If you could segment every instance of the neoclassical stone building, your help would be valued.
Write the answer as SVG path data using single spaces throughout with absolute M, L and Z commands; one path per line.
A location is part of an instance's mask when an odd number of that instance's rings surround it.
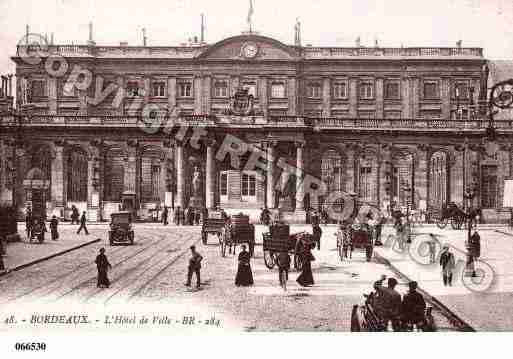
M 86 45 L 48 45 L 46 55 L 36 64 L 27 62 L 23 55 L 30 47 L 22 44 L 12 58 L 16 65 L 18 117 L 4 111 L 0 124 L 1 201 L 24 208 L 30 201 L 44 203 L 48 213 L 68 218 L 71 204 L 88 212 L 90 220 L 108 220 L 110 212 L 118 210 L 123 196 L 131 199 L 140 219 L 146 219 L 165 205 L 186 207 L 192 194 L 191 182 L 196 167 L 201 176 L 202 198 L 206 207 L 218 205 L 230 210 L 256 211 L 266 205 L 303 218 L 304 208 L 321 206 L 327 200 L 322 196 L 294 196 L 299 191 L 306 191 L 298 179 L 310 174 L 322 180 L 330 192 L 344 191 L 357 193 L 361 201 L 380 205 L 392 201 L 418 208 L 438 208 L 449 200 L 463 205 L 464 188 L 473 187 L 476 193 L 474 204 L 484 207 L 485 221 L 510 216 L 502 208 L 503 179 L 512 175 L 511 121 L 496 121 L 498 151 L 486 151 L 485 131 L 487 121 L 482 105 L 488 96 L 489 66 L 481 48 L 391 48 L 371 47 L 337 48 L 286 45 L 271 38 L 251 33 L 225 39 L 214 44 L 195 43 L 177 47 L 121 46 L 100 46 L 91 41 Z M 235 169 L 229 155 L 219 159 L 220 147 L 228 135 L 234 136 L 262 151 L 265 170 L 262 177 L 255 171 L 243 171 L 251 153 L 241 154 L 242 167 Z M 283 166 L 265 158 L 280 159 L 293 168 L 290 176 L 284 176 Z M 152 123 L 166 124 L 159 129 L 145 126 Z

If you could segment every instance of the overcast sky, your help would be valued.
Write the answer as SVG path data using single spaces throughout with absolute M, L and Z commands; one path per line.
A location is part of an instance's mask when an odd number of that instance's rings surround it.
M 513 59 L 513 0 L 363 0 L 343 1 L 254 0 L 254 28 L 261 34 L 275 38 L 286 43 L 292 43 L 295 19 L 299 17 L 302 24 L 302 43 L 317 46 L 353 46 L 356 37 L 360 35 L 363 45 L 373 46 L 375 37 L 379 39 L 379 45 L 386 46 L 453 46 L 460 38 L 464 46 L 484 47 L 486 58 L 495 59 Z M 146 26 L 149 45 L 176 45 L 200 33 L 200 12 L 206 15 L 206 40 L 210 43 L 238 34 L 247 29 L 248 0 L 36 0 L 0 0 L 0 73 L 11 72 L 15 70 L 8 56 L 15 54 L 15 45 L 24 35 L 26 23 L 30 25 L 31 32 L 45 34 L 54 33 L 56 44 L 84 44 L 88 36 L 88 22 L 92 20 L 94 24 L 94 40 L 99 44 L 117 44 L 121 41 L 127 41 L 131 45 L 142 45 L 141 29 Z

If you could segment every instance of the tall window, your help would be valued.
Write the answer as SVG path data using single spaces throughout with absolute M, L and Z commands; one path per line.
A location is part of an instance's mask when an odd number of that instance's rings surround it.
M 34 101 L 34 99 L 42 98 L 46 96 L 45 85 L 45 81 L 43 80 L 33 80 L 31 83 L 31 89 L 30 93 L 31 97 Z
M 274 98 L 285 98 L 285 87 L 284 83 L 273 83 L 271 86 L 271 97 Z
M 192 97 L 192 82 L 188 81 L 178 82 L 178 96 L 181 97 Z
M 374 88 L 373 83 L 369 82 L 364 82 L 360 84 L 359 89 L 359 98 L 362 99 L 373 99 L 374 95 Z
M 373 201 L 372 170 L 371 166 L 366 165 L 360 167 L 360 171 L 359 192 L 359 197 L 364 201 Z
M 335 99 L 343 99 L 347 98 L 347 87 L 345 82 L 337 82 L 333 84 L 333 86 L 332 91 L 334 100 Z
M 214 97 L 220 98 L 224 98 L 228 97 L 228 82 L 224 80 L 219 80 L 214 82 Z
M 489 165 L 482 167 L 481 189 L 482 193 L 482 208 L 497 208 L 497 192 L 498 188 L 497 173 L 497 166 Z
M 335 191 L 339 191 L 343 190 L 343 177 L 342 158 L 337 152 L 333 150 L 328 150 L 323 156 L 321 162 L 321 171 L 322 181 L 326 184 L 328 193 L 331 193 Z
M 316 99 L 321 98 L 322 94 L 322 87 L 320 83 L 309 83 L 307 87 L 307 97 L 310 98 Z
M 250 201 L 256 199 L 256 178 L 255 173 L 251 172 L 246 172 L 248 173 L 243 173 L 241 179 L 242 183 L 241 184 L 241 190 L 242 200 Z
M 423 87 L 424 93 L 424 98 L 427 99 L 437 99 L 440 97 L 439 90 L 438 82 L 434 81 L 427 81 L 429 82 L 424 82 L 424 89 Z
M 460 82 L 456 82 L 453 84 L 452 93 L 452 98 L 457 99 L 455 98 L 466 99 L 469 97 L 469 90 L 468 83 L 464 81 L 458 81 Z
M 153 82 L 152 87 L 152 96 L 155 97 L 165 97 L 165 82 L 164 82 L 158 81 L 160 82 Z
M 88 163 L 86 155 L 80 151 L 73 150 L 69 153 L 67 169 L 67 177 L 68 181 L 67 186 L 67 199 L 70 201 L 87 201 L 87 189 L 88 167 Z
M 385 99 L 400 99 L 399 84 L 398 82 L 387 82 L 385 85 Z
M 139 82 L 137 81 L 128 81 L 126 86 L 127 96 L 130 97 L 138 97 L 143 96 L 143 90 L 140 86 Z
M 220 173 L 220 179 L 219 183 L 220 189 L 219 187 L 220 196 L 227 196 L 228 194 L 228 173 L 225 171 Z

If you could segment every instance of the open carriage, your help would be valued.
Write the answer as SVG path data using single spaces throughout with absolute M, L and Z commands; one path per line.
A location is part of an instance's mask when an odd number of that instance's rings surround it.
M 209 211 L 208 217 L 203 220 L 201 236 L 202 236 L 202 243 L 207 245 L 208 237 L 209 235 L 213 235 L 217 236 L 219 242 L 221 245 L 221 238 L 225 224 L 226 220 L 224 216 L 222 211 Z
M 282 223 L 277 223 L 277 224 L 270 226 L 270 231 L 266 233 L 263 233 L 263 241 L 264 261 L 267 268 L 272 269 L 275 265 L 277 261 L 277 255 L 281 252 L 286 252 L 293 256 L 293 265 L 296 270 L 301 270 L 301 254 L 315 247 L 315 243 L 311 234 L 306 232 L 290 234 L 290 226 Z
M 383 332 L 388 331 L 387 324 L 382 319 L 378 313 L 378 311 L 374 304 L 374 292 L 368 295 L 364 293 L 365 301 L 362 305 L 354 305 L 351 314 L 351 332 Z M 418 323 L 418 330 L 428 332 L 436 331 L 436 327 L 432 312 L 432 307 L 427 307 L 425 310 L 424 317 L 422 321 Z M 413 327 L 403 321 L 400 321 L 398 330 L 403 331 L 413 331 Z
M 239 213 L 239 214 L 231 216 L 225 223 L 220 236 L 220 245 L 221 255 L 225 258 L 227 246 L 229 249 L 229 253 L 236 254 L 236 246 L 242 244 L 247 244 L 250 255 L 253 256 L 255 243 L 255 230 L 254 225 L 249 223 L 249 216 Z

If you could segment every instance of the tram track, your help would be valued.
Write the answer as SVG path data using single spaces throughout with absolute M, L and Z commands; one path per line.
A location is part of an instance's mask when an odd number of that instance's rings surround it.
M 59 276 L 45 283 L 22 294 L 9 299 L 6 303 L 19 300 L 26 297 L 35 297 L 39 298 L 47 296 L 60 289 L 65 279 L 70 278 L 67 282 L 72 282 L 89 273 L 97 271 L 94 262 L 92 261 L 84 264 L 79 267 L 72 270 L 65 274 Z M 111 257 L 112 257 L 116 254 L 130 254 L 125 257 L 121 257 L 122 259 L 112 264 L 113 268 L 122 264 L 132 258 L 146 251 L 167 238 L 163 236 L 160 239 L 152 241 L 136 252 L 132 252 L 133 247 L 129 246 L 118 247 L 112 250 Z M 40 293 L 36 292 L 41 289 L 43 289 Z M 145 239 L 148 237 L 143 237 L 141 238 Z

